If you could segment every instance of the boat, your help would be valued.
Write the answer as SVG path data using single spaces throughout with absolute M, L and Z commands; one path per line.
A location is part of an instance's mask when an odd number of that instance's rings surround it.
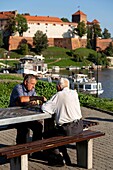
M 38 56 L 39 55 L 34 56 L 30 55 L 26 55 L 25 57 L 21 58 L 18 65 L 17 66 L 17 73 L 20 74 L 32 74 L 36 75 L 41 74 L 46 74 L 48 70 L 47 65 L 48 64 L 44 63 L 44 57 L 42 55 Z
M 79 70 L 80 68 L 81 67 L 73 66 L 68 66 L 70 67 L 66 67 L 66 69 L 71 71 L 72 70 Z
M 96 94 L 101 95 L 104 91 L 102 88 L 102 83 L 100 82 L 97 83 L 95 79 L 95 77 L 93 77 L 90 79 L 89 80 L 88 75 L 84 74 L 76 74 L 73 79 L 73 85 L 71 81 L 71 85 L 73 88 L 77 88 L 78 92 L 84 92 L 84 93 L 96 95 Z
M 96 95 L 96 94 L 101 95 L 104 91 L 102 88 L 102 83 L 100 82 L 97 83 L 95 79 L 95 77 L 90 78 L 92 79 L 88 78 L 88 75 L 84 74 L 75 74 L 72 78 L 72 76 L 68 78 L 70 82 L 70 88 L 73 89 L 77 89 L 78 92 L 82 92 L 84 93 Z
M 53 66 L 52 69 L 53 71 L 58 72 L 59 72 L 60 68 L 59 66 Z
M 96 95 L 96 94 L 100 95 L 105 91 L 102 89 L 102 85 L 101 82 L 97 82 L 99 83 L 95 82 L 91 81 L 93 82 L 82 82 L 80 83 L 76 82 L 75 85 L 79 93 L 80 92 L 84 92 L 84 93 Z

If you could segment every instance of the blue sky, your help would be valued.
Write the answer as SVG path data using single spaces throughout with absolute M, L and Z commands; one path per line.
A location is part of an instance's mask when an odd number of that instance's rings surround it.
M 93 21 L 91 20 L 96 19 L 100 22 L 102 30 L 106 27 L 111 34 L 113 38 L 113 0 L 107 0 L 109 1 L 103 0 L 55 0 L 57 1 L 53 0 L 19 0 L 2 0 L 0 3 L 0 11 L 6 11 L 13 10 L 17 10 L 19 14 L 26 13 L 30 13 L 30 15 L 47 16 L 52 16 L 62 18 L 62 17 L 67 18 L 71 21 L 72 14 L 79 10 L 79 9 L 87 15 L 88 22 L 89 21 Z

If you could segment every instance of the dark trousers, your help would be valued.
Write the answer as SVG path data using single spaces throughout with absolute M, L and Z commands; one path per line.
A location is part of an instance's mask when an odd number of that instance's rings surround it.
M 68 123 L 61 126 L 57 126 L 51 130 L 45 133 L 44 137 L 46 138 L 50 138 L 50 137 L 63 135 L 66 136 L 73 136 L 78 134 L 82 132 L 83 130 L 83 124 L 82 120 L 78 120 L 80 121 Z M 59 154 L 61 152 L 62 152 L 64 160 L 65 160 L 67 164 L 71 162 L 67 152 L 67 149 L 65 145 L 63 146 L 61 146 L 57 148 L 49 150 L 49 152 L 47 153 L 52 154 L 50 153 Z
M 30 128 L 33 132 L 33 134 L 32 141 L 39 140 L 43 139 L 42 138 L 42 134 L 43 126 L 41 122 L 37 121 L 33 121 L 31 122 L 19 123 L 18 125 L 16 124 L 17 133 L 16 142 L 18 144 L 26 143 L 26 141 L 29 130 Z

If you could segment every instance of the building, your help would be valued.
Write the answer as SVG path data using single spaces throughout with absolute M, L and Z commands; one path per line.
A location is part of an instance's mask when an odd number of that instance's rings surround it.
M 48 39 L 49 46 L 54 46 L 66 48 L 71 49 L 75 49 L 81 47 L 86 47 L 87 43 L 87 35 L 85 35 L 81 38 L 74 34 L 73 33 L 74 28 L 76 28 L 79 22 L 84 21 L 86 25 L 91 26 L 96 23 L 100 24 L 99 21 L 98 22 L 95 18 L 92 22 L 87 21 L 87 15 L 82 12 L 82 11 L 79 10 L 73 14 L 72 15 L 72 22 L 63 22 L 60 18 L 56 17 L 48 16 L 30 16 L 30 14 L 26 14 L 22 15 L 26 18 L 28 25 L 29 29 L 25 32 L 23 33 L 23 37 L 19 37 L 19 34 L 17 33 L 9 38 L 9 46 L 8 50 L 14 50 L 18 48 L 18 46 L 23 39 L 27 39 L 27 43 L 31 44 L 33 47 L 33 37 L 37 30 L 40 30 L 47 35 Z M 16 16 L 18 12 L 16 10 L 14 11 L 8 11 L 0 12 L 0 29 L 2 30 L 4 29 L 9 17 L 12 16 Z M 102 45 L 101 46 L 103 49 L 102 42 L 100 43 L 98 38 L 98 44 Z M 107 47 L 109 44 L 110 43 L 107 43 Z M 111 39 L 110 42 L 112 41 Z

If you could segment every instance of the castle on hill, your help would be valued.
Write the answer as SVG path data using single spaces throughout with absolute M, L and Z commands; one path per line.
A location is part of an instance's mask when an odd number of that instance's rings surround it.
M 84 21 L 85 24 L 89 26 L 93 26 L 95 24 L 100 24 L 98 20 L 94 19 L 93 21 L 89 22 L 87 19 L 87 15 L 85 14 L 80 10 L 79 10 L 73 14 L 72 15 L 72 21 L 70 22 L 63 22 L 60 18 L 51 16 L 32 16 L 29 14 L 24 14 L 23 16 L 26 18 L 28 26 L 28 30 L 25 32 L 24 32 L 22 37 L 21 38 L 17 32 L 15 35 L 9 37 L 9 45 L 8 50 L 15 50 L 23 39 L 26 39 L 27 43 L 31 44 L 33 47 L 33 38 L 35 33 L 39 30 L 46 34 L 48 38 L 48 42 L 49 46 L 54 46 L 66 48 L 71 49 L 75 49 L 81 47 L 86 47 L 87 43 L 87 35 L 85 35 L 81 38 L 74 34 L 73 33 L 74 28 L 76 28 L 79 22 Z M 17 10 L 13 11 L 4 11 L 0 12 L 0 30 L 4 30 L 6 24 L 10 16 L 15 16 L 19 13 L 18 12 Z M 104 39 L 98 38 L 96 43 L 102 50 L 106 48 L 112 40 L 113 39 Z

